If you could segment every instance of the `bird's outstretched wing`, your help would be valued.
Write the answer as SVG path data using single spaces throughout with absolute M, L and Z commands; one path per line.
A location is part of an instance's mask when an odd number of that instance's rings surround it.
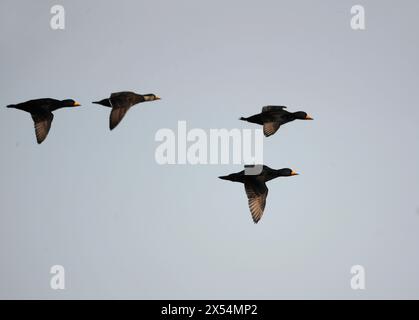
M 129 109 L 131 107 L 113 107 L 111 112 L 109 120 L 110 130 L 112 130 L 118 125 L 125 115 Z
M 271 106 L 266 106 L 262 108 L 262 113 L 274 111 L 283 111 L 281 110 L 288 108 L 285 106 L 275 106 L 269 105 Z
M 112 109 L 110 116 L 110 128 L 111 130 L 115 128 L 123 118 L 129 109 L 134 105 L 140 102 L 144 102 L 143 96 L 137 94 L 133 92 L 120 92 L 112 93 L 109 99 Z
M 34 122 L 35 132 L 38 145 L 39 144 L 40 144 L 44 141 L 48 134 L 54 117 L 52 113 L 50 112 L 42 112 L 44 113 L 31 114 Z
M 258 223 L 262 216 L 265 208 L 267 195 L 268 195 L 268 189 L 265 183 L 256 180 L 254 181 L 245 183 L 245 189 L 248 199 L 249 208 L 252 216 L 254 223 Z
M 280 127 L 281 126 L 279 122 L 265 122 L 263 126 L 264 135 L 267 137 L 268 137 L 276 133 Z

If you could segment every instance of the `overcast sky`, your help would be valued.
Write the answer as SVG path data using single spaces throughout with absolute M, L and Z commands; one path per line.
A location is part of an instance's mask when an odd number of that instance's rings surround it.
M 1 0 L 0 5 L 1 106 L 41 97 L 72 98 L 82 103 L 82 108 L 57 110 L 50 133 L 44 143 L 37 146 L 31 116 L 18 110 L 0 108 L 0 298 L 177 298 L 246 298 L 250 299 L 309 298 L 419 298 L 419 141 L 418 1 L 310 1 L 220 1 L 98 1 L 23 1 Z M 189 129 L 259 128 L 236 119 L 258 113 L 265 104 L 285 104 L 292 111 L 304 110 L 314 117 L 314 122 L 297 121 L 282 127 L 277 134 L 264 140 L 264 163 L 274 168 L 291 167 L 302 175 L 270 181 L 266 211 L 259 225 L 252 223 L 243 186 L 217 179 L 221 175 L 243 170 L 240 165 L 157 165 L 154 156 L 158 144 L 153 137 L 161 127 L 176 130 L 178 121 L 185 120 Z M 112 133 L 108 128 L 109 109 L 89 103 L 121 90 L 158 94 L 164 100 L 135 106 Z M 366 31 L 355 31 L 350 28 L 350 8 L 357 3 L 366 6 Z M 366 291 L 353 291 L 350 286 L 350 266 L 361 264 L 366 270 Z M 50 288 L 50 266 L 63 265 L 66 272 L 66 290 L 56 292 Z M 66 30 L 50 29 L 50 9 L 55 3 L 65 6 Z

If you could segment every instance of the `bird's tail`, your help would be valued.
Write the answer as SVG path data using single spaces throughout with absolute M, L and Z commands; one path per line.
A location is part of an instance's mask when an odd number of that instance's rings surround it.
M 10 104 L 12 105 L 8 105 L 7 108 L 14 108 L 17 106 L 14 104 Z
M 96 104 L 97 104 L 108 107 L 112 107 L 112 103 L 111 103 L 110 99 L 105 99 L 98 101 L 94 101 L 91 103 Z
M 243 176 L 244 175 L 235 173 L 227 176 L 220 176 L 219 179 L 225 180 L 233 182 L 239 182 L 244 183 Z

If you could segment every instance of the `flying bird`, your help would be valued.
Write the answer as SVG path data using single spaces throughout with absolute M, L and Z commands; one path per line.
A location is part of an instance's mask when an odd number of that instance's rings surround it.
M 132 92 L 118 92 L 116 93 L 112 93 L 110 97 L 99 101 L 92 102 L 92 103 L 101 105 L 112 108 L 110 115 L 109 124 L 110 130 L 113 130 L 120 122 L 131 107 L 139 103 L 150 101 L 160 100 L 161 98 L 153 94 L 139 94 Z
M 44 141 L 48 134 L 53 120 L 54 116 L 52 112 L 58 109 L 68 107 L 73 107 L 80 106 L 79 103 L 71 99 L 62 100 L 58 100 L 50 98 L 44 98 L 40 99 L 30 100 L 29 101 L 17 104 L 8 105 L 7 108 L 13 108 L 24 111 L 30 113 L 34 122 L 37 143 L 40 144 Z
M 276 133 L 280 127 L 280 126 L 292 121 L 297 120 L 314 120 L 307 113 L 302 111 L 294 112 L 289 112 L 285 110 L 288 107 L 284 106 L 264 106 L 260 114 L 257 114 L 247 118 L 242 117 L 239 120 L 247 121 L 255 124 L 263 125 L 264 135 L 268 137 Z
M 256 225 L 259 222 L 263 214 L 265 208 L 267 195 L 268 195 L 268 189 L 265 183 L 278 177 L 286 177 L 298 175 L 296 172 L 288 168 L 276 170 L 264 165 L 260 173 L 256 175 L 249 171 L 243 171 L 225 176 L 218 177 L 221 179 L 236 182 L 243 183 L 248 199 L 248 203 L 253 220 Z

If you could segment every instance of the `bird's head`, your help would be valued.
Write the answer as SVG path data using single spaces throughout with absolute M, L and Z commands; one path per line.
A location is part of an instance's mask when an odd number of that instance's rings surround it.
M 286 168 L 278 170 L 278 175 L 280 176 L 287 177 L 299 175 L 299 173 L 298 173 L 293 170 L 289 168 Z
M 62 100 L 61 103 L 63 107 L 74 107 L 81 106 L 81 104 L 72 99 L 65 99 L 67 100 Z
M 313 120 L 313 118 L 307 114 L 308 113 L 302 111 L 298 111 L 298 112 L 293 113 L 295 118 L 301 120 Z
M 158 96 L 154 94 L 145 94 L 144 96 L 143 94 L 145 101 L 151 101 L 160 100 L 162 99 Z

